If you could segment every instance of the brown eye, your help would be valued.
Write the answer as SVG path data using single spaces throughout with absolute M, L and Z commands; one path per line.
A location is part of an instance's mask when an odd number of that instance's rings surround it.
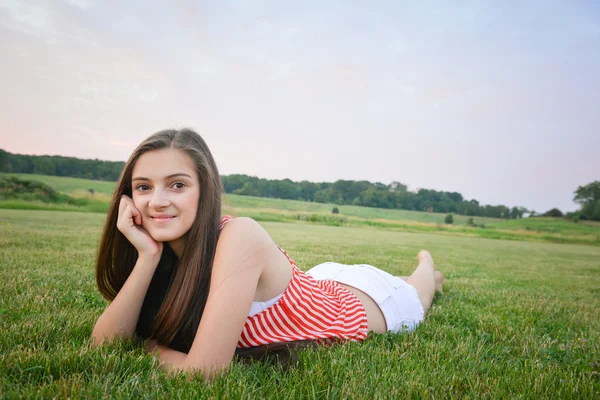
M 172 187 L 174 187 L 176 189 L 183 189 L 185 186 L 186 185 L 182 182 L 176 182 L 174 183 L 173 183 Z
M 145 184 L 141 184 L 137 186 L 136 185 L 136 190 L 140 191 L 144 191 L 149 190 L 149 186 Z

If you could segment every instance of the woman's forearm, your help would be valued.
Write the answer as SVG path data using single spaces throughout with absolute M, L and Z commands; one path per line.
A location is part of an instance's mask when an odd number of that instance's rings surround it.
M 93 343 L 94 346 L 98 345 L 104 341 L 111 341 L 119 337 L 124 339 L 133 337 L 143 302 L 158 262 L 157 258 L 140 256 L 127 280 L 112 302 L 98 319 L 95 325 L 92 333 Z

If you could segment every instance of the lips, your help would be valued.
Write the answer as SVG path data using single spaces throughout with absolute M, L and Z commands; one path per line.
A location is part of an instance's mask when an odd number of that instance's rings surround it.
M 165 215 L 156 215 L 158 216 L 153 216 L 151 217 L 154 222 L 161 223 L 167 222 L 172 220 L 176 218 L 175 216 Z

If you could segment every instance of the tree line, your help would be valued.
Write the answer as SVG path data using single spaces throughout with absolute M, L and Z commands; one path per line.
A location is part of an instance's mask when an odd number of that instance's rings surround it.
M 105 181 L 117 181 L 125 164 L 124 162 L 115 162 L 98 160 L 82 159 L 72 157 L 52 156 L 44 155 L 40 156 L 13 154 L 0 149 L 0 172 L 7 172 L 48 175 L 80 178 Z
M 475 200 L 465 200 L 460 193 L 421 189 L 417 192 L 408 191 L 407 186 L 399 182 L 393 182 L 388 185 L 378 182 L 339 180 L 332 183 L 325 182 L 317 183 L 307 181 L 295 182 L 288 179 L 278 180 L 263 179 L 246 175 L 235 174 L 222 176 L 223 189 L 225 193 L 263 197 L 309 201 L 342 205 L 353 205 L 382 208 L 461 214 L 471 216 L 481 216 L 503 218 L 521 218 L 528 210 L 522 207 L 514 207 L 481 205 Z M 87 160 L 70 157 L 54 156 L 38 156 L 15 154 L 0 150 L 0 171 L 6 172 L 51 175 L 109 181 L 117 181 L 125 163 L 95 160 Z
M 264 179 L 240 174 L 222 175 L 223 192 L 243 195 L 298 200 L 341 205 L 352 205 L 391 209 L 398 209 L 444 213 L 453 213 L 470 216 L 517 219 L 534 212 L 522 207 L 508 207 L 504 205 L 484 205 L 473 199 L 467 201 L 460 193 L 422 189 L 415 191 L 409 191 L 406 185 L 396 181 L 389 184 L 365 181 L 339 180 L 332 183 L 326 182 L 316 183 L 307 181 L 295 182 L 289 179 L 277 180 Z M 125 163 L 57 156 L 38 156 L 13 154 L 0 149 L 0 171 L 5 172 L 51 175 L 109 181 L 117 181 Z M 578 188 L 574 200 L 582 204 L 582 209 L 569 217 L 600 220 L 600 181 Z M 541 215 L 554 216 L 562 216 L 561 210 L 553 209 Z
M 407 190 L 407 186 L 399 182 L 393 182 L 387 185 L 379 182 L 373 183 L 366 181 L 339 180 L 332 183 L 315 183 L 307 181 L 295 182 L 288 179 L 278 180 L 271 180 L 236 174 L 222 177 L 224 192 L 242 195 L 311 201 L 322 203 L 333 203 L 339 205 L 352 205 L 391 209 L 398 209 L 445 213 L 453 213 L 471 216 L 480 216 L 513 219 L 521 218 L 529 211 L 523 207 L 509 207 L 502 205 L 482 205 L 476 200 L 466 200 L 459 192 L 447 192 L 428 189 L 420 189 L 416 192 Z

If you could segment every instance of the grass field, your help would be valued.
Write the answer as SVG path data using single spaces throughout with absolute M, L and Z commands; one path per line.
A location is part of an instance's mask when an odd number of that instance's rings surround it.
M 304 221 L 316 224 L 340 226 L 369 227 L 408 232 L 434 233 L 457 236 L 526 241 L 543 241 L 557 243 L 586 244 L 600 246 L 600 223 L 590 222 L 574 223 L 565 219 L 549 218 L 530 218 L 519 220 L 505 220 L 492 218 L 474 217 L 475 223 L 482 226 L 473 227 L 465 225 L 469 217 L 458 215 L 454 215 L 454 225 L 443 224 L 446 214 L 399 210 L 380 209 L 354 206 L 337 206 L 341 214 L 332 215 L 331 211 L 334 205 L 300 201 L 253 197 L 225 194 L 223 198 L 223 212 L 236 216 L 247 216 L 262 222 L 293 222 Z M 47 184 L 56 190 L 82 200 L 86 204 L 80 207 L 67 204 L 55 204 L 29 201 L 9 200 L 0 200 L 0 209 L 17 209 L 100 212 L 105 213 L 108 209 L 108 203 L 116 183 L 53 176 L 20 174 L 5 174 L 31 180 L 37 180 Z M 87 189 L 94 189 L 93 194 Z
M 288 372 L 261 362 L 248 365 L 234 363 L 229 373 L 210 385 L 198 379 L 170 378 L 157 368 L 157 362 L 135 343 L 122 343 L 91 350 L 89 339 L 94 322 L 106 305 L 94 284 L 94 261 L 97 242 L 105 216 L 99 213 L 16 210 L 0 210 L 0 398 L 96 398 L 100 397 L 149 398 L 466 398 L 598 398 L 600 387 L 600 247 L 501 240 L 388 230 L 365 226 L 330 226 L 302 223 L 262 223 L 278 244 L 288 251 L 302 269 L 330 260 L 348 263 L 368 262 L 397 275 L 407 275 L 415 265 L 416 253 L 422 248 L 429 249 L 446 277 L 445 294 L 437 298 L 426 321 L 411 335 L 373 335 L 366 341 L 300 352 L 300 364 Z
M 227 208 L 244 210 L 249 209 L 253 210 L 305 212 L 310 213 L 330 213 L 334 205 L 310 202 L 225 194 L 223 202 Z M 74 178 L 29 174 L 3 174 L 11 176 L 16 176 L 22 179 L 42 181 L 57 191 L 77 197 L 90 197 L 89 189 L 94 189 L 94 198 L 109 198 L 113 193 L 115 186 L 115 182 L 106 182 Z M 368 219 L 398 220 L 431 223 L 443 223 L 446 214 L 401 210 L 378 209 L 374 208 L 354 206 L 337 206 L 342 214 L 347 216 Z M 499 220 L 494 218 L 476 217 L 476 223 L 487 223 Z M 455 214 L 455 224 L 465 224 L 468 217 Z

